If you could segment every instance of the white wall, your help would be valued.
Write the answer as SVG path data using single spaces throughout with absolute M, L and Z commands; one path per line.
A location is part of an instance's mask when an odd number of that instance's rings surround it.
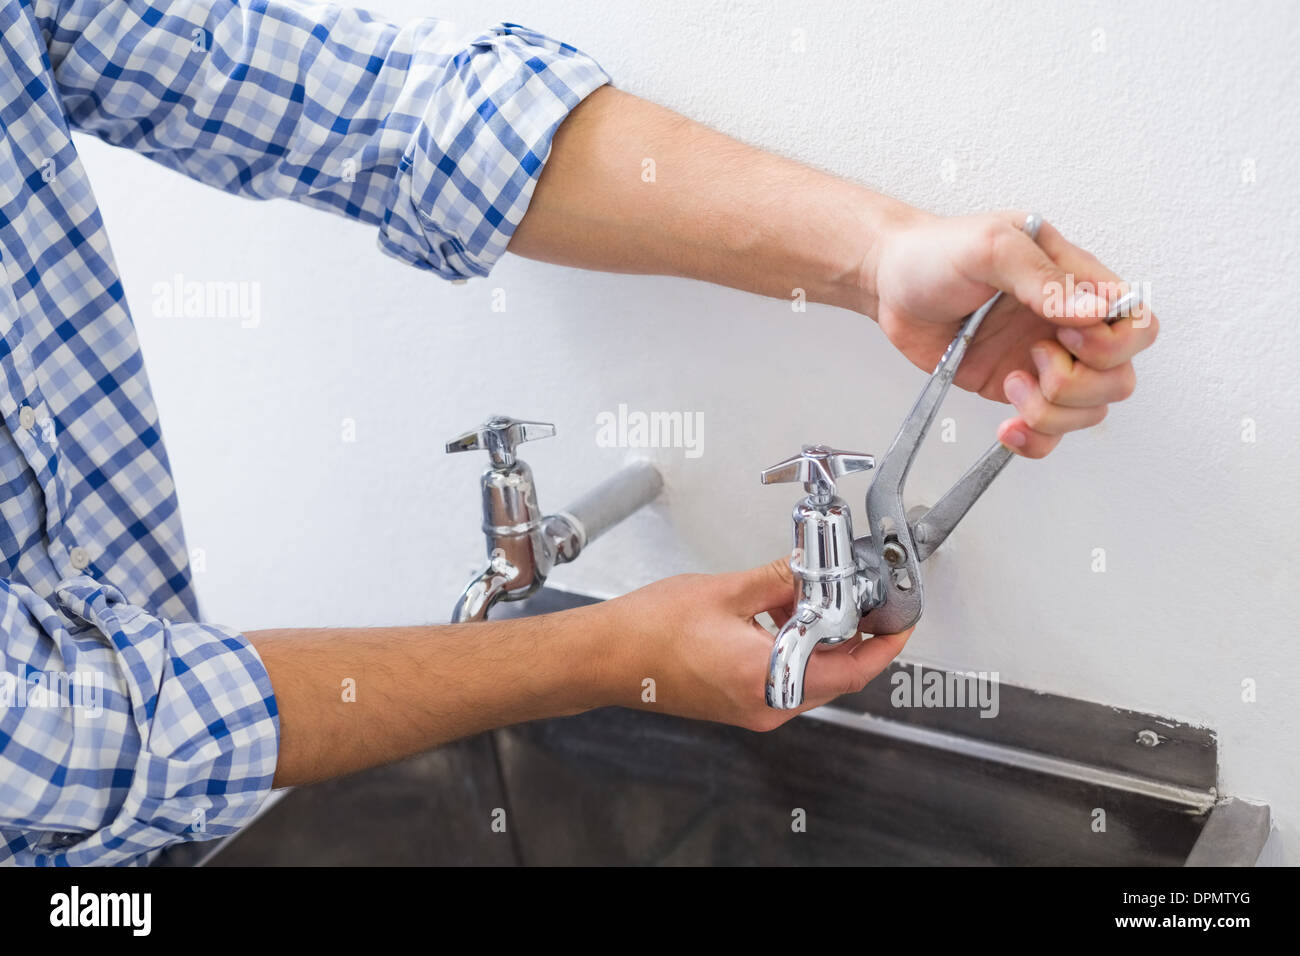
M 1294 862 L 1300 861 L 1300 681 L 1296 667 L 1298 337 L 1295 313 L 1300 169 L 1296 8 L 1289 4 L 913 2 L 894 4 L 533 0 L 527 3 L 374 1 L 394 19 L 438 13 L 472 27 L 512 19 L 567 39 L 595 55 L 623 86 L 751 142 L 803 159 L 941 212 L 1013 206 L 1037 209 L 1124 274 L 1152 283 L 1163 337 L 1139 362 L 1140 391 L 1097 430 L 1071 438 L 1045 462 L 1016 461 L 930 565 L 928 612 L 909 649 L 920 660 L 1001 673 L 1006 681 L 1204 723 L 1219 730 L 1225 789 L 1272 803 Z M 369 229 L 287 204 L 243 202 L 83 139 L 145 347 L 192 546 L 207 552 L 199 584 L 210 618 L 238 627 L 443 620 L 479 551 L 475 458 L 442 454 L 443 441 L 495 411 L 557 422 L 560 437 L 527 447 L 546 506 L 560 507 L 593 476 L 615 469 L 626 452 L 596 447 L 595 415 L 618 406 L 704 413 L 704 455 L 657 452 L 670 484 L 664 506 L 634 519 L 553 578 L 561 586 L 616 593 L 678 571 L 747 567 L 785 550 L 794 489 L 760 487 L 757 472 L 814 439 L 881 454 L 924 380 L 864 318 L 822 307 L 795 316 L 788 304 L 684 281 L 584 274 L 507 257 L 491 278 L 455 288 L 382 257 Z M 174 276 L 260 282 L 262 324 L 151 317 L 151 285 Z M 1003 410 L 963 395 L 948 400 L 959 440 L 930 446 L 913 474 L 912 498 L 931 502 L 990 441 Z M 787 355 L 810 332 L 837 343 L 814 381 L 800 382 Z M 489 311 L 494 288 L 506 289 L 507 313 Z M 357 442 L 341 442 L 342 419 L 356 419 Z M 1258 702 L 1241 701 L 1246 678 L 1258 682 Z M 1243 418 L 1257 422 L 1257 441 L 1241 441 Z M 1097 547 L 1106 548 L 1107 572 L 1090 570 Z

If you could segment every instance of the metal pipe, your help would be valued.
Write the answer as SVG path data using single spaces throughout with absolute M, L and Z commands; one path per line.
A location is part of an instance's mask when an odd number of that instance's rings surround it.
M 565 518 L 577 535 L 576 550 L 560 547 L 557 561 L 571 561 L 580 551 L 605 532 L 654 500 L 663 489 L 663 478 L 658 469 L 648 461 L 640 460 L 631 463 L 590 490 L 552 517 Z

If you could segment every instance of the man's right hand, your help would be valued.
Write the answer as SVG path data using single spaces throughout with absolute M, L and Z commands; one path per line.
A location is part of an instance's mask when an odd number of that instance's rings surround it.
M 765 704 L 765 685 L 774 637 L 754 619 L 768 611 L 779 626 L 790 614 L 794 585 L 787 556 L 753 569 L 733 573 L 681 575 L 661 580 L 603 605 L 610 630 L 595 679 L 609 704 L 659 711 L 685 717 L 716 721 L 761 731 L 775 729 L 796 714 L 858 690 L 884 670 L 903 647 L 911 632 L 850 641 L 814 653 L 805 673 L 805 704 L 798 710 L 774 710 Z
M 875 298 L 878 323 L 892 343 L 920 369 L 931 371 L 955 337 L 964 319 L 998 290 L 1008 293 L 979 329 L 953 383 L 991 400 L 1012 402 L 1018 415 L 999 426 L 997 439 L 1027 458 L 1047 455 L 1067 432 L 1095 426 L 1106 416 L 1109 404 L 1129 398 L 1137 384 L 1132 358 L 1154 342 L 1159 325 L 1147 307 L 1110 325 L 1102 320 L 1124 286 L 1119 277 L 1089 253 L 1067 241 L 1050 223 L 1043 223 L 1036 242 L 1020 229 L 1027 215 L 1021 211 L 944 218 L 914 211 L 899 215 L 874 248 L 874 257 L 864 269 L 864 283 Z M 1070 301 L 1063 294 L 1072 287 L 1084 294 Z

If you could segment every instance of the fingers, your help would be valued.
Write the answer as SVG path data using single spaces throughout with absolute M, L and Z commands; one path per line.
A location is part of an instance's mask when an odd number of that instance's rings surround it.
M 778 607 L 766 609 L 771 618 L 774 625 L 778 630 L 793 616 L 795 604 L 792 593 L 790 602 Z
M 1111 323 L 1104 321 L 1112 304 L 1128 287 L 1092 255 L 1067 241 L 1050 223 L 1042 223 L 1036 244 L 1021 232 L 1021 241 L 1015 241 L 1008 231 L 999 239 L 1004 251 L 991 259 L 992 268 L 1008 273 L 990 284 L 1013 289 L 1017 299 L 1056 326 L 1056 342 L 1041 340 L 1029 350 L 1034 373 L 1022 367 L 1003 378 L 1004 395 L 1016 408 L 1019 417 L 1002 422 L 997 439 L 1023 457 L 1038 458 L 1048 454 L 1067 432 L 1094 426 L 1105 418 L 1108 404 L 1130 397 L 1137 382 L 1131 359 L 1154 342 L 1159 326 L 1149 309 L 1139 308 L 1133 315 Z M 1016 232 L 1025 219 L 1021 212 L 1002 213 L 1005 227 Z M 1053 263 L 1051 269 L 1032 257 L 1025 248 L 1028 242 Z M 1033 290 L 1032 281 L 1042 281 L 1041 289 Z
M 1004 393 L 1020 415 L 1003 423 L 997 439 L 1024 457 L 1039 458 L 1049 453 L 1064 433 L 1093 426 L 1105 418 L 1109 403 L 1127 400 L 1136 389 L 1136 375 L 1131 358 L 1154 342 L 1160 325 L 1153 314 L 1145 307 L 1111 325 L 1103 322 L 1080 328 L 1058 328 L 1056 342 L 1040 341 L 1030 349 L 1037 376 L 1014 370 L 1004 378 Z
M 1111 324 L 1095 323 L 1082 328 L 1062 328 L 1057 331 L 1057 339 L 1065 349 L 1085 365 L 1104 370 L 1120 368 L 1129 363 L 1134 356 L 1154 343 L 1160 324 L 1147 307 L 1141 307 L 1133 316 L 1121 319 Z
M 1045 396 L 1039 381 L 1027 373 L 1018 371 L 1007 375 L 1004 386 L 1006 396 L 1020 414 L 1020 418 L 1030 429 L 1043 435 L 1060 436 L 1072 431 L 1094 426 L 1105 418 L 1107 410 L 1106 403 L 1101 403 L 1083 407 L 1073 407 L 1052 402 Z
M 889 635 L 879 635 L 863 642 L 851 652 L 859 676 L 863 678 L 863 685 L 883 671 L 902 651 L 915 628 L 912 627 L 903 632 Z
M 1074 356 L 1061 345 L 1048 339 L 1037 343 L 1031 349 L 1031 357 L 1037 371 L 1037 384 L 1043 398 L 1050 404 L 1076 409 L 1083 409 L 1124 400 L 1131 396 L 1136 386 L 1136 374 L 1130 361 L 1104 368 L 1075 360 Z M 1010 375 L 1003 388 L 1010 395 Z M 1069 329 L 1061 331 L 1082 334 L 1083 330 Z
M 1005 420 L 998 428 L 997 440 L 1017 454 L 1025 458 L 1038 459 L 1045 457 L 1060 443 L 1061 436 L 1044 434 L 1033 431 L 1018 417 Z
M 1100 372 L 1077 363 L 1070 355 L 1054 343 L 1044 342 L 1034 347 L 1034 359 L 1039 368 L 1039 378 L 1022 371 L 1011 372 L 1004 381 L 1004 393 L 1020 415 L 1003 422 L 998 431 L 998 441 L 1024 457 L 1040 458 L 1049 453 L 1067 432 L 1095 426 L 1107 416 L 1109 400 L 1119 400 L 1132 390 L 1131 368 Z
M 859 692 L 871 680 L 878 676 L 901 651 L 915 628 L 897 634 L 876 636 L 865 641 L 851 640 L 838 647 L 817 652 L 812 655 L 805 673 L 805 704 L 800 710 L 811 709 L 844 694 Z

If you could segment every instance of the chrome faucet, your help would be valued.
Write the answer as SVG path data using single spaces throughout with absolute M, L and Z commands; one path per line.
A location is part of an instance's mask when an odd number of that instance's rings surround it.
M 761 472 L 762 483 L 802 482 L 806 493 L 793 511 L 793 550 L 790 564 L 796 579 L 797 597 L 793 615 L 780 629 L 772 651 L 766 694 L 768 705 L 784 709 L 796 707 L 802 702 L 804 670 L 817 644 L 835 645 L 857 634 L 862 608 L 873 602 L 877 579 L 861 570 L 853 554 L 854 541 L 851 512 L 846 502 L 836 495 L 835 480 L 847 474 L 872 469 L 875 460 L 869 455 L 833 450 L 823 445 L 804 446 L 801 453 Z
M 849 508 L 835 493 L 834 478 L 874 467 L 870 456 L 808 445 L 801 454 L 762 472 L 762 483 L 803 480 L 808 494 L 795 509 L 792 567 L 795 577 L 795 613 L 781 628 L 774 643 L 766 689 L 767 704 L 781 710 L 802 706 L 805 668 L 817 645 L 835 645 L 860 632 L 867 636 L 898 633 L 912 626 L 922 615 L 924 596 L 920 566 L 943 542 L 1013 456 L 1011 450 L 996 442 L 931 508 L 904 509 L 903 492 L 908 473 L 975 334 L 1003 294 L 997 293 L 964 320 L 958 333 L 938 363 L 874 475 L 866 496 L 867 533 L 854 539 Z M 1105 321 L 1115 322 L 1141 304 L 1140 294 L 1132 290 L 1113 304 Z M 1030 214 L 1022 229 L 1036 240 L 1042 219 Z
M 484 620 L 496 602 L 524 600 L 541 588 L 555 565 L 573 561 L 595 538 L 655 498 L 663 488 L 662 476 L 651 463 L 634 461 L 563 511 L 547 516 L 539 508 L 532 470 L 514 454 L 519 443 L 556 435 L 553 424 L 494 416 L 477 428 L 464 433 L 446 445 L 447 453 L 482 450 L 489 454 L 489 464 L 480 478 L 483 523 L 488 563 L 470 582 L 459 597 L 451 618 L 453 623 Z

